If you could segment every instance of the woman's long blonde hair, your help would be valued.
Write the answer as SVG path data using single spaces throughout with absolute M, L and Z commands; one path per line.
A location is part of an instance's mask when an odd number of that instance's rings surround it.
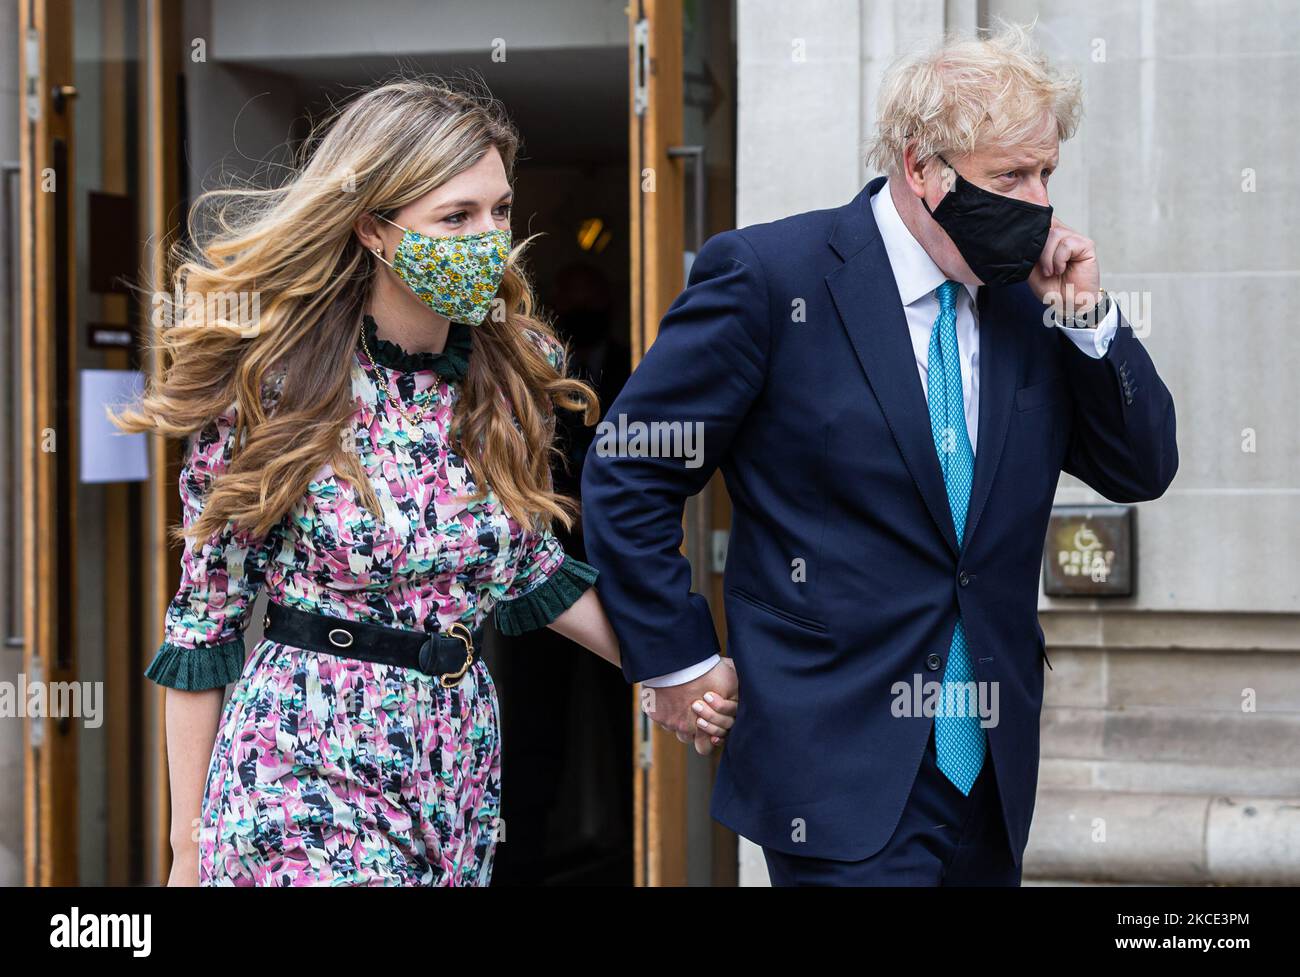
M 365 91 L 316 128 L 290 178 L 276 189 L 213 189 L 199 198 L 189 215 L 190 245 L 173 248 L 175 292 L 209 299 L 164 302 L 171 324 L 156 332 L 160 366 L 140 402 L 112 417 L 119 428 L 176 437 L 196 433 L 235 405 L 234 453 L 229 467 L 214 481 L 200 517 L 188 532 L 204 540 L 230 523 L 259 535 L 268 532 L 297 501 L 325 462 L 353 484 L 362 502 L 382 519 L 380 504 L 358 456 L 341 439 L 355 408 L 351 377 L 363 309 L 379 264 L 354 235 L 354 222 L 369 211 L 388 215 L 475 164 L 494 146 L 512 175 L 519 137 L 497 103 L 480 93 L 422 79 L 402 79 Z M 494 310 L 473 333 L 473 348 L 453 419 L 458 451 L 467 460 L 481 499 L 489 486 L 513 518 L 528 526 L 571 525 L 577 504 L 551 490 L 550 466 L 554 456 L 554 406 L 582 412 L 588 425 L 599 415 L 595 391 L 553 367 L 541 344 L 558 345 L 549 324 L 536 314 L 530 285 L 519 264 L 522 243 L 513 250 Z M 234 296 L 254 296 L 257 315 L 252 323 L 212 314 L 212 296 L 223 296 L 226 310 Z M 199 240 L 207 205 L 213 205 L 211 233 Z

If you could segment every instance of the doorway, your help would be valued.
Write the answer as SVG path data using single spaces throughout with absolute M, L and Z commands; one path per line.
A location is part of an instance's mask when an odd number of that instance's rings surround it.
M 159 243 L 180 232 L 191 199 L 225 175 L 270 180 L 332 101 L 399 71 L 482 82 L 506 107 L 525 139 L 516 170 L 516 237 L 540 233 L 527 260 L 540 302 L 570 345 L 574 371 L 595 383 L 606 411 L 685 279 L 694 252 L 707 235 L 732 225 L 734 190 L 734 20 L 731 3 L 588 0 L 432 3 L 429 23 L 412 24 L 381 4 L 366 9 L 366 31 L 357 31 L 355 4 L 226 0 L 20 0 L 43 115 L 26 130 L 23 169 L 23 399 L 31 405 L 21 429 L 52 428 L 75 446 L 81 373 L 88 369 L 148 370 L 135 351 L 149 314 L 120 280 L 163 279 Z M 74 452 L 28 453 L 21 467 L 24 524 L 24 661 L 30 674 L 98 682 L 117 703 L 102 730 L 26 723 L 26 844 L 30 882 L 143 882 L 167 878 L 169 813 L 160 692 L 142 677 L 175 586 L 179 554 L 163 542 L 162 527 L 177 521 L 175 445 L 151 444 L 146 478 L 80 487 Z M 704 884 L 735 881 L 735 838 L 707 817 L 714 764 L 648 728 L 621 673 L 548 630 L 517 639 L 489 638 L 486 652 L 503 704 L 503 843 L 498 848 L 493 884 Z M 688 545 L 700 591 L 719 598 L 718 533 L 725 533 L 726 498 L 717 479 L 688 512 Z M 576 495 L 590 429 L 562 418 L 562 444 L 570 463 L 554 472 L 557 486 Z M 75 192 L 39 196 L 37 178 L 52 166 Z M 641 191 L 645 165 L 658 168 L 658 196 Z M 259 641 L 262 610 L 252 609 L 246 645 Z M 584 558 L 580 528 L 563 539 L 570 554 Z

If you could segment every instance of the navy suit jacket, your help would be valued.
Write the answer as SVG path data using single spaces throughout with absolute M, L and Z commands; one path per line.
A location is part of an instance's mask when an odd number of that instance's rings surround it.
M 721 467 L 734 509 L 724 581 L 728 649 L 740 678 L 739 712 L 717 770 L 710 815 L 748 839 L 784 852 L 843 860 L 863 859 L 884 847 L 899 821 L 932 727 L 933 717 L 896 715 L 896 683 L 939 682 L 958 614 L 962 614 L 977 680 L 998 685 L 998 723 L 987 730 L 1009 838 L 1019 862 L 1035 804 L 1045 649 L 1037 612 L 1038 576 L 1053 497 L 1063 469 L 1117 503 L 1157 499 L 1177 471 L 1174 404 L 1146 351 L 1125 321 L 1102 358 L 1090 358 L 1043 318 L 1044 307 L 1026 284 L 979 288 L 980 408 L 973 483 L 963 544 L 958 545 L 903 307 L 869 202 L 885 178 L 874 179 L 847 205 L 717 234 L 700 250 L 686 287 L 662 320 L 658 337 L 607 414 L 608 421 L 700 424 L 704 463 L 692 468 L 680 458 L 610 455 L 597 437 L 587 457 L 582 481 L 586 554 L 601 573 L 599 593 L 621 644 L 625 677 L 633 682 L 695 664 L 719 649 L 708 604 L 691 590 L 691 570 L 681 552 L 683 504 Z

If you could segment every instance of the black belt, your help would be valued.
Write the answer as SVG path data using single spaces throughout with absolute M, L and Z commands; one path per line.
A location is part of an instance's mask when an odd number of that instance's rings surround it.
M 453 688 L 471 667 L 482 630 L 472 632 L 463 623 L 452 624 L 446 633 L 431 634 L 366 622 L 349 620 L 283 605 L 268 599 L 268 611 L 264 621 L 264 635 L 271 640 L 304 649 L 395 666 L 418 669 L 439 678 L 444 688 Z

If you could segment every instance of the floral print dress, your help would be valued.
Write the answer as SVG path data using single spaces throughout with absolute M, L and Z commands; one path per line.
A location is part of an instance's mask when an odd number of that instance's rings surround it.
M 200 885 L 485 885 L 490 882 L 501 800 L 499 706 L 494 683 L 481 657 L 453 689 L 424 672 L 301 649 L 264 638 L 246 654 L 242 632 L 258 589 L 281 604 L 339 617 L 432 633 L 460 621 L 474 631 L 491 613 L 504 633 L 515 634 L 547 625 L 596 581 L 595 569 L 567 555 L 550 531 L 530 531 L 510 517 L 490 489 L 483 501 L 467 502 L 476 485 L 449 437 L 452 414 L 472 349 L 472 327 L 454 322 L 443 353 L 411 353 L 377 336 L 373 318 L 362 323 L 373 364 L 358 345 L 352 371 L 356 409 L 348 431 L 377 492 L 383 513 L 365 510 L 352 486 L 326 466 L 314 476 L 302 498 L 263 539 L 231 526 L 205 541 L 189 540 L 181 558 L 181 584 L 165 613 L 165 639 L 145 674 L 159 684 L 188 691 L 234 685 L 221 716 L 206 779 L 198 833 Z M 234 406 L 191 439 L 179 482 L 185 526 L 196 521 L 212 482 L 232 461 Z M 419 426 L 413 426 L 390 400 L 379 371 L 391 378 L 405 405 L 437 401 Z M 558 347 L 531 333 L 559 367 Z

